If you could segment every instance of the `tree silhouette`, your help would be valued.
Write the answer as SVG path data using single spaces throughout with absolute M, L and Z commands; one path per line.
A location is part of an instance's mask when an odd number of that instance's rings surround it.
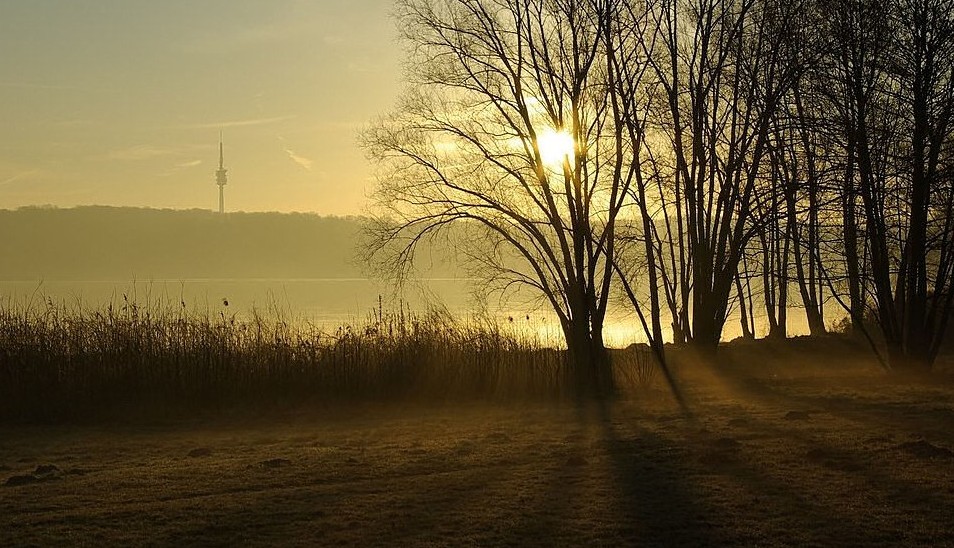
M 404 269 L 421 239 L 449 233 L 450 225 L 465 227 L 466 236 L 457 240 L 461 250 L 489 281 L 501 288 L 528 287 L 542 296 L 559 318 L 566 341 L 575 383 L 582 392 L 611 392 L 613 384 L 602 333 L 614 277 L 618 222 L 638 171 L 639 128 L 619 124 L 621 104 L 615 98 L 612 79 L 621 77 L 618 61 L 609 53 L 613 2 L 521 0 L 409 0 L 399 3 L 400 26 L 411 51 L 409 78 L 414 85 L 395 112 L 365 132 L 365 144 L 373 157 L 388 167 L 376 194 L 378 208 L 374 250 L 389 266 Z M 573 150 L 557 163 L 549 161 L 541 139 L 556 132 L 572 137 Z
M 656 79 L 664 92 L 664 103 L 656 114 L 655 127 L 662 145 L 654 148 L 667 184 L 659 199 L 669 211 L 665 237 L 670 257 L 670 271 L 666 273 L 677 340 L 684 337 L 708 352 L 716 348 L 729 312 L 731 292 L 747 242 L 753 237 L 763 219 L 754 217 L 758 202 L 764 198 L 766 177 L 765 168 L 772 120 L 802 68 L 800 51 L 807 14 L 800 2 L 777 2 L 769 0 L 699 1 L 660 0 L 649 7 L 658 33 L 645 41 Z
M 872 316 L 878 320 L 892 367 L 929 369 L 939 350 L 954 300 L 954 158 L 951 126 L 954 109 L 954 0 L 581 0 L 403 0 L 397 9 L 409 56 L 410 90 L 393 114 L 375 123 L 365 134 L 366 147 L 385 169 L 378 190 L 373 250 L 382 264 L 404 273 L 420 241 L 445 235 L 493 289 L 529 288 L 543 297 L 561 321 L 576 385 L 584 392 L 612 391 L 612 377 L 601 333 L 612 294 L 628 299 L 659 361 L 664 364 L 664 320 L 670 321 L 674 343 L 691 342 L 707 354 L 715 352 L 731 310 L 737 305 L 744 335 L 755 336 L 755 308 L 764 307 L 771 336 L 787 337 L 790 285 L 794 282 L 812 334 L 825 333 L 825 302 L 847 292 L 847 309 L 857 330 Z M 553 160 L 547 140 L 567 139 L 573 151 Z
M 954 109 L 954 3 L 944 0 L 845 0 L 829 6 L 831 45 L 826 54 L 824 81 L 833 84 L 834 91 L 825 96 L 839 115 L 832 131 L 844 136 L 844 158 L 832 160 L 845 165 L 845 182 L 841 189 L 845 232 L 844 243 L 852 317 L 859 327 L 865 314 L 865 294 L 870 286 L 873 313 L 881 329 L 891 367 L 901 369 L 929 369 L 936 358 L 951 311 L 951 286 L 954 275 L 954 229 L 951 216 L 954 194 L 952 185 L 951 126 Z M 862 228 L 863 246 L 859 247 L 860 236 L 854 226 Z

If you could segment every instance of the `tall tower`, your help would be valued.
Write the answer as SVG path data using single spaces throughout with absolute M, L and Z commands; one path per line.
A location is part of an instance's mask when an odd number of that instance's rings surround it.
M 221 131 L 220 133 L 219 154 L 219 169 L 215 172 L 216 182 L 219 188 L 219 214 L 224 213 L 224 187 L 227 183 L 227 170 L 224 166 L 224 149 Z

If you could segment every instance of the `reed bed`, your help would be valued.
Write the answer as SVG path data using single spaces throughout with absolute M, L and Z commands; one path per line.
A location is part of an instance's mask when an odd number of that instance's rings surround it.
M 379 401 L 407 398 L 451 399 L 466 396 L 489 397 L 547 397 L 561 394 L 565 353 L 542 344 L 536 337 L 505 329 L 490 320 L 459 321 L 438 310 L 422 313 L 374 311 L 365 321 L 330 330 L 277 313 L 228 314 L 225 307 L 214 313 L 154 302 L 142 305 L 123 297 L 121 302 L 98 309 L 47 301 L 40 306 L 10 303 L 0 306 L 0 417 L 32 419 L 109 414 L 128 409 L 174 410 L 304 402 Z

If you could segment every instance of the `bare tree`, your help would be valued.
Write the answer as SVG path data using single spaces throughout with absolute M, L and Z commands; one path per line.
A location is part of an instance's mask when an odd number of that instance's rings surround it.
M 612 390 L 612 379 L 602 334 L 615 269 L 617 227 L 639 167 L 640 128 L 633 111 L 626 112 L 613 93 L 619 79 L 640 78 L 635 59 L 618 60 L 613 37 L 614 2 L 597 0 L 401 0 L 398 7 L 401 28 L 410 53 L 409 77 L 413 86 L 393 115 L 375 124 L 365 135 L 367 149 L 387 169 L 376 192 L 378 215 L 375 251 L 394 266 L 407 266 L 419 241 L 447 232 L 446 227 L 461 225 L 468 234 L 459 247 L 500 288 L 524 287 L 542 296 L 558 317 L 563 330 L 576 386 L 583 391 L 602 393 Z
M 879 208 L 873 203 L 875 216 L 869 219 L 866 213 L 868 207 L 859 203 L 862 189 L 874 190 L 887 173 L 891 123 L 886 115 L 889 84 L 885 68 L 888 62 L 890 31 L 886 21 L 889 4 L 886 0 L 838 0 L 829 4 L 827 11 L 829 44 L 816 75 L 816 93 L 832 107 L 831 126 L 832 140 L 839 145 L 831 151 L 833 164 L 842 166 L 841 182 L 831 189 L 839 198 L 839 215 L 842 220 L 839 251 L 844 265 L 842 277 L 834 274 L 834 262 L 824 265 L 830 284 L 835 277 L 845 279 L 849 299 L 847 307 L 855 332 L 865 332 L 866 295 L 871 284 L 866 264 L 875 260 L 872 250 L 881 258 L 886 254 L 873 244 L 866 226 L 870 220 L 869 228 L 877 227 L 881 214 Z M 875 194 L 867 192 L 870 203 Z
M 755 206 L 757 215 L 754 223 L 761 260 L 763 301 L 769 326 L 768 337 L 775 338 L 785 338 L 787 334 L 787 323 L 789 276 L 793 235 L 795 225 L 788 216 L 784 214 L 788 189 L 786 183 L 791 183 L 791 178 L 786 169 L 787 163 L 776 154 L 770 154 L 771 174 L 765 193 L 756 196 Z
M 897 220 L 893 223 L 899 239 L 898 264 L 894 282 L 893 295 L 886 292 L 883 269 L 875 274 L 881 279 L 876 285 L 879 310 L 892 367 L 930 368 L 936 358 L 950 313 L 954 278 L 954 231 L 952 215 L 954 200 L 952 152 L 954 112 L 954 0 L 900 0 L 896 10 L 895 62 L 891 68 L 899 95 L 899 119 L 909 122 L 903 135 L 908 137 L 899 143 L 896 193 L 901 195 Z M 886 237 L 879 226 L 871 230 L 872 236 L 880 241 Z
M 841 113 L 841 130 L 846 140 L 845 181 L 843 193 L 846 254 L 850 279 L 861 276 L 856 266 L 862 257 L 853 225 L 863 226 L 865 256 L 869 257 L 870 284 L 875 314 L 885 339 L 890 366 L 899 369 L 929 369 L 937 356 L 951 310 L 954 275 L 954 175 L 952 159 L 952 122 L 954 118 L 954 3 L 950 0 L 843 0 L 832 5 L 831 12 L 834 62 L 829 65 L 831 81 L 837 84 L 839 93 L 831 94 L 830 101 Z M 850 311 L 857 326 L 861 322 L 859 306 L 864 288 L 852 283 Z
M 656 36 L 656 30 L 642 2 L 609 2 L 606 23 L 604 28 L 612 122 L 618 133 L 619 153 L 629 152 L 631 182 L 626 186 L 629 210 L 635 210 L 634 221 L 617 235 L 621 245 L 613 259 L 616 265 L 620 283 L 636 313 L 652 349 L 678 398 L 678 391 L 669 374 L 664 351 L 664 337 L 662 325 L 662 298 L 660 290 L 664 280 L 665 269 L 660 267 L 661 253 L 657 246 L 656 217 L 659 207 L 652 200 L 653 179 L 657 174 L 651 158 L 647 158 L 646 131 L 654 96 L 658 94 L 659 85 L 646 75 L 649 71 L 646 42 Z M 648 319 L 643 310 L 642 300 L 637 294 L 638 285 L 643 285 L 648 293 L 649 307 Z M 638 257 L 638 264 L 645 264 L 645 269 L 627 272 L 619 265 L 630 264 L 634 256 Z M 626 243 L 636 243 L 635 254 L 624 248 Z M 645 283 L 639 283 L 643 273 Z
M 766 213 L 770 222 L 784 227 L 783 261 L 775 267 L 780 284 L 788 284 L 794 277 L 811 335 L 825 334 L 826 330 L 824 321 L 825 287 L 822 275 L 821 254 L 822 225 L 824 198 L 823 178 L 828 171 L 827 127 L 820 113 L 821 107 L 811 88 L 812 80 L 803 75 L 795 81 L 790 93 L 773 123 L 772 142 L 770 149 L 773 173 L 772 199 L 776 218 Z M 780 335 L 785 335 L 784 322 L 778 321 Z M 784 314 L 780 301 L 778 316 Z M 780 285 L 779 294 L 784 295 L 786 291 Z M 809 65 L 815 66 L 815 59 L 810 59 Z M 822 42 L 815 47 L 825 47 Z M 811 51 L 808 56 L 815 57 Z
M 667 209 L 665 241 L 669 248 L 667 270 L 663 277 L 676 329 L 683 330 L 685 337 L 707 351 L 716 349 L 729 311 L 730 295 L 747 242 L 754 236 L 756 203 L 766 182 L 765 163 L 773 117 L 801 69 L 799 53 L 804 12 L 799 3 L 770 0 L 658 0 L 649 9 L 660 35 L 651 44 L 650 58 L 655 75 L 664 90 L 665 102 L 657 113 L 655 131 L 660 138 L 650 147 L 672 185 L 661 185 L 658 200 Z M 691 327 L 688 300 L 691 291 Z
M 796 79 L 776 118 L 769 149 L 775 183 L 765 197 L 773 203 L 761 212 L 767 221 L 758 235 L 763 253 L 764 295 L 771 328 L 782 323 L 773 317 L 784 312 L 771 304 L 784 294 L 785 261 L 767 264 L 778 252 L 782 226 L 771 213 L 780 190 L 784 196 L 787 218 L 784 239 L 791 241 L 798 284 L 812 333 L 824 331 L 822 270 L 831 278 L 834 265 L 823 263 L 822 222 L 824 204 L 838 204 L 836 210 L 828 209 L 829 219 L 839 219 L 844 270 L 840 277 L 847 285 L 853 325 L 860 328 L 865 314 L 866 294 L 870 292 L 892 365 L 924 367 L 934 359 L 947 316 L 950 277 L 947 243 L 951 178 L 945 166 L 950 153 L 952 30 L 950 2 L 930 0 L 846 0 L 818 5 L 826 16 L 829 33 L 810 48 L 820 55 L 810 74 Z

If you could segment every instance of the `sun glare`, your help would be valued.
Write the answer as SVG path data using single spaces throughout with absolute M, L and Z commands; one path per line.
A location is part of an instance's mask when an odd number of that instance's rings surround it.
M 574 140 L 572 136 L 564 131 L 559 131 L 552 129 L 548 129 L 538 134 L 537 140 L 541 156 L 544 163 L 547 167 L 557 169 L 561 167 L 566 157 L 569 157 L 572 164 L 574 153 Z

